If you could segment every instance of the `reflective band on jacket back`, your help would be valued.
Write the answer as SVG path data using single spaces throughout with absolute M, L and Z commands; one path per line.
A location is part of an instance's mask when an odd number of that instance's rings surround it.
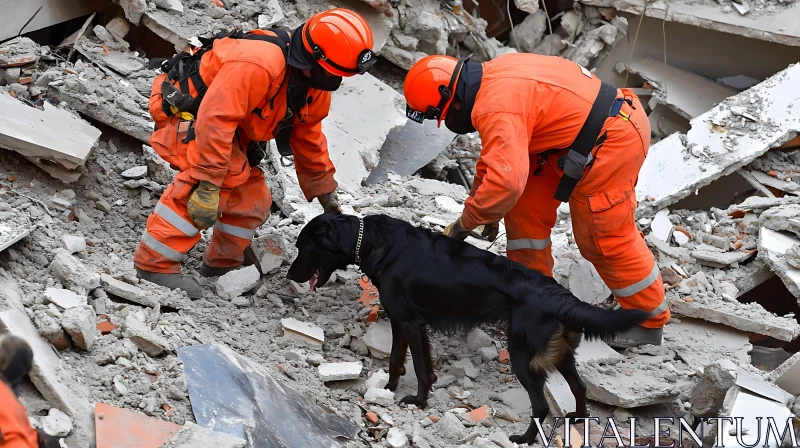
M 629 297 L 647 288 L 657 280 L 660 272 L 656 263 L 654 261 L 654 266 L 651 272 L 643 279 L 629 286 L 623 288 L 611 290 L 615 297 Z
M 255 236 L 255 230 L 248 229 L 224 223 L 217 221 L 214 226 L 215 228 L 224 233 L 240 238 L 250 240 Z
M 141 240 L 143 243 L 154 251 L 169 259 L 179 262 L 183 261 L 187 256 L 170 248 L 157 240 L 153 237 L 145 230 Z
M 184 234 L 191 237 L 197 235 L 199 231 L 193 224 L 183 218 L 163 203 L 159 201 L 156 206 L 154 212 Z
M 510 240 L 507 241 L 507 250 L 531 249 L 538 250 L 543 250 L 551 243 L 551 239 L 549 237 L 545 239 L 534 239 L 526 238 Z

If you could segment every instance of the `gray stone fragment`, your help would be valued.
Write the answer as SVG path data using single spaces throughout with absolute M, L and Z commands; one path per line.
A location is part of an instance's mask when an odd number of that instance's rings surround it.
M 58 409 L 52 407 L 49 411 L 47 416 L 41 418 L 40 421 L 42 426 L 42 430 L 48 435 L 56 437 L 66 437 L 73 429 L 72 420 L 69 416 Z
M 247 445 L 245 440 L 229 434 L 210 430 L 191 422 L 186 422 L 182 428 L 170 439 L 158 447 L 161 448 L 245 448 Z
M 100 286 L 100 275 L 92 272 L 87 269 L 80 260 L 72 256 L 69 252 L 64 249 L 58 249 L 52 263 L 49 266 L 50 271 L 67 286 L 78 294 L 85 295 L 92 290 Z
M 96 316 L 93 308 L 88 305 L 78 305 L 65 310 L 61 323 L 63 327 L 77 346 L 84 350 L 88 350 L 93 346 L 96 336 Z
M 144 352 L 151 356 L 157 356 L 161 354 L 169 347 L 169 343 L 161 337 L 152 332 L 145 323 L 132 314 L 129 314 L 125 320 L 125 327 L 124 331 L 126 336 L 132 341 Z
M 522 52 L 533 53 L 537 46 L 541 42 L 547 27 L 546 19 L 547 15 L 544 11 L 540 10 L 532 14 L 529 14 L 522 22 L 514 27 L 509 36 L 509 44 Z

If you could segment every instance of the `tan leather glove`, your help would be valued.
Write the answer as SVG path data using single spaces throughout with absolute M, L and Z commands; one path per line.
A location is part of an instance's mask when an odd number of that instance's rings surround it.
M 325 213 L 341 214 L 342 210 L 340 205 L 338 201 L 338 196 L 335 190 L 327 194 L 319 196 L 318 199 L 320 203 L 323 207 Z
M 216 221 L 218 216 L 218 210 L 220 198 L 220 188 L 206 181 L 200 181 L 199 185 L 191 195 L 187 205 L 187 210 L 190 218 L 197 228 L 202 230 L 212 227 Z
M 451 238 L 460 240 L 464 240 L 470 233 L 470 231 L 465 229 L 462 224 L 460 216 L 458 219 L 449 225 L 444 229 L 443 234 Z

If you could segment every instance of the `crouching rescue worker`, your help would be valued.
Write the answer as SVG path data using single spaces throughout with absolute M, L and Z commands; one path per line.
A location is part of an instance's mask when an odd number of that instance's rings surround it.
M 199 283 L 181 275 L 181 263 L 200 238 L 200 230 L 214 227 L 212 240 L 204 253 L 200 274 L 207 277 L 221 275 L 240 266 L 255 231 L 268 217 L 272 200 L 259 163 L 265 157 L 268 141 L 274 139 L 282 156 L 292 155 L 301 188 L 308 202 L 317 198 L 326 212 L 341 213 L 336 194 L 335 169 L 330 159 L 321 121 L 329 112 L 332 92 L 341 84 L 342 78 L 365 73 L 375 62 L 372 32 L 363 17 L 350 10 L 338 8 L 316 14 L 292 32 L 256 30 L 248 34 L 238 32 L 221 35 L 192 54 L 183 52 L 161 63 L 162 73 L 154 82 L 148 106 L 156 128 L 149 142 L 162 158 L 179 171 L 147 220 L 146 229 L 135 252 L 134 262 L 139 278 L 174 289 L 179 288 L 193 298 L 203 297 Z
M 25 408 L 17 398 L 18 387 L 31 368 L 33 361 L 33 353 L 31 348 L 23 339 L 8 334 L 0 335 L 0 448 L 56 448 L 60 446 L 57 437 L 52 437 L 32 427 Z
M 484 224 L 483 234 L 496 233 L 501 219 L 505 219 L 508 258 L 552 277 L 551 229 L 556 223 L 557 209 L 561 202 L 569 202 L 574 235 L 581 254 L 593 264 L 622 307 L 648 311 L 651 316 L 646 322 L 608 342 L 618 348 L 661 343 L 663 327 L 670 317 L 659 269 L 633 219 L 636 206 L 635 185 L 650 145 L 650 125 L 640 101 L 631 90 L 612 87 L 578 64 L 561 58 L 531 54 L 508 54 L 481 64 L 444 56 L 429 56 L 417 62 L 408 73 L 404 85 L 408 117 L 416 120 L 435 119 L 457 134 L 479 132 L 483 145 L 473 184 L 460 218 L 445 229 L 447 236 L 463 239 L 474 229 Z

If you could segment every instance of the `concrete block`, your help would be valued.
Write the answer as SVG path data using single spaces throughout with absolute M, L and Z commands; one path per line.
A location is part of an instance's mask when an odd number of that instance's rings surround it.
M 361 362 L 341 362 L 337 363 L 324 363 L 318 366 L 318 371 L 321 381 L 325 382 L 332 381 L 337 381 L 357 379 L 360 375 L 363 366 Z
M 293 318 L 289 318 L 285 319 L 281 319 L 281 323 L 284 331 L 284 336 L 291 338 L 303 343 L 309 347 L 316 350 L 321 350 L 323 344 L 325 340 L 324 331 L 318 326 L 299 321 Z
M 800 353 L 796 353 L 783 363 L 771 373 L 769 379 L 784 390 L 796 396 L 800 394 L 800 362 Z
M 759 233 L 758 248 L 758 257 L 764 260 L 771 269 L 779 277 L 790 292 L 800 301 L 800 269 L 790 265 L 787 260 L 787 255 L 794 244 L 800 244 L 800 239 L 791 234 L 779 232 L 766 228 L 762 227 Z
M 370 375 L 370 376 L 365 382 L 364 389 L 367 390 L 374 388 L 382 389 L 388 384 L 389 378 L 389 374 L 382 369 L 381 369 Z
M 85 238 L 80 236 L 64 235 L 61 240 L 61 246 L 65 249 L 71 254 L 72 254 L 86 250 L 86 246 L 87 247 Z
M 640 180 L 636 189 L 638 202 L 637 217 L 647 216 L 689 195 L 719 178 L 746 165 L 773 147 L 779 146 L 793 137 L 800 125 L 800 116 L 788 112 L 800 99 L 800 64 L 795 64 L 752 88 L 726 100 L 709 111 L 691 120 L 692 129 L 685 135 L 674 134 L 652 146 L 640 173 Z M 735 107 L 748 104 L 758 121 L 748 123 L 746 128 L 712 126 L 711 123 L 722 123 L 728 120 L 739 121 L 730 110 Z M 688 149 L 697 145 L 702 146 L 704 155 L 697 157 L 688 153 Z
M 725 396 L 729 389 L 735 385 L 738 367 L 728 360 L 719 360 L 705 366 L 703 372 L 689 397 L 690 409 L 694 415 L 718 415 L 724 403 Z
M 478 377 L 480 370 L 474 366 L 468 358 L 464 358 L 451 364 L 451 370 L 456 377 L 461 378 L 468 377 L 474 379 Z
M 123 178 L 128 179 L 140 179 L 145 177 L 148 173 L 148 166 L 135 166 L 124 171 L 120 174 Z
M 86 295 L 92 290 L 100 286 L 100 275 L 90 271 L 85 267 L 81 261 L 74 257 L 64 249 L 58 249 L 54 258 L 49 268 L 56 278 L 60 279 L 64 285 L 77 293 L 82 295 Z
M 84 350 L 89 350 L 94 344 L 96 337 L 96 316 L 93 308 L 88 305 L 79 305 L 73 307 L 67 308 L 61 321 L 62 326 L 70 336 L 76 346 Z
M 458 440 L 465 436 L 467 432 L 466 428 L 456 415 L 451 412 L 446 412 L 437 425 L 441 430 L 443 434 L 447 436 L 451 440 Z
M 229 272 L 219 277 L 216 283 L 216 289 L 218 294 L 224 298 L 231 299 L 240 296 L 256 287 L 261 276 L 257 268 L 253 265 L 245 267 Z
M 391 353 L 392 341 L 392 330 L 390 324 L 387 322 L 383 321 L 381 322 L 372 323 L 369 327 L 363 339 L 364 342 L 367 346 L 372 356 L 381 359 L 387 359 Z
M 138 348 L 150 356 L 156 356 L 160 355 L 169 348 L 169 343 L 163 338 L 157 335 L 151 331 L 147 324 L 138 318 L 134 314 L 130 314 L 125 318 L 124 329 L 124 335 L 138 346 Z
M 394 392 L 387 389 L 381 388 L 372 388 L 368 389 L 364 396 L 364 402 L 369 403 L 375 404 L 386 407 L 394 405 Z
M 253 240 L 250 246 L 259 261 L 262 275 L 272 272 L 279 268 L 284 263 L 284 253 L 285 241 L 277 241 L 275 237 L 271 236 L 264 236 Z
M 48 288 L 45 290 L 44 297 L 45 301 L 54 304 L 62 310 L 77 306 L 86 305 L 88 304 L 88 299 L 84 296 L 79 295 L 70 290 L 55 288 Z
M 724 252 L 708 250 L 694 250 L 691 255 L 699 264 L 715 268 L 726 268 L 734 263 L 741 263 L 752 257 L 754 255 L 754 251 L 740 251 Z
M 0 92 L 0 108 L 6 112 L 7 118 L 0 123 L 0 147 L 13 150 L 27 157 L 48 160 L 62 165 L 68 169 L 73 169 L 85 163 L 100 135 L 101 131 L 78 117 L 49 103 L 44 103 L 44 110 L 28 106 L 4 92 Z
M 401 430 L 395 427 L 391 427 L 388 432 L 386 439 L 387 443 L 393 448 L 400 448 L 408 446 L 408 438 L 406 434 Z
M 55 408 L 51 408 L 48 412 L 47 416 L 41 418 L 42 430 L 48 435 L 56 437 L 66 437 L 71 432 L 73 427 L 71 418 L 61 411 Z
M 230 434 L 214 431 L 191 422 L 186 422 L 182 428 L 171 438 L 159 446 L 159 448 L 244 448 L 248 445 L 245 440 Z
M 494 361 L 498 359 L 499 354 L 496 347 L 492 346 L 482 347 L 478 349 L 478 353 L 481 358 L 484 362 L 490 362 Z
M 477 352 L 480 348 L 485 347 L 493 346 L 493 341 L 491 337 L 478 327 L 468 333 L 467 338 L 467 344 L 469 349 L 474 352 Z
M 145 306 L 155 306 L 157 303 L 157 299 L 151 298 L 152 295 L 140 288 L 134 285 L 118 280 L 111 276 L 104 273 L 100 278 L 103 289 L 108 293 Z

